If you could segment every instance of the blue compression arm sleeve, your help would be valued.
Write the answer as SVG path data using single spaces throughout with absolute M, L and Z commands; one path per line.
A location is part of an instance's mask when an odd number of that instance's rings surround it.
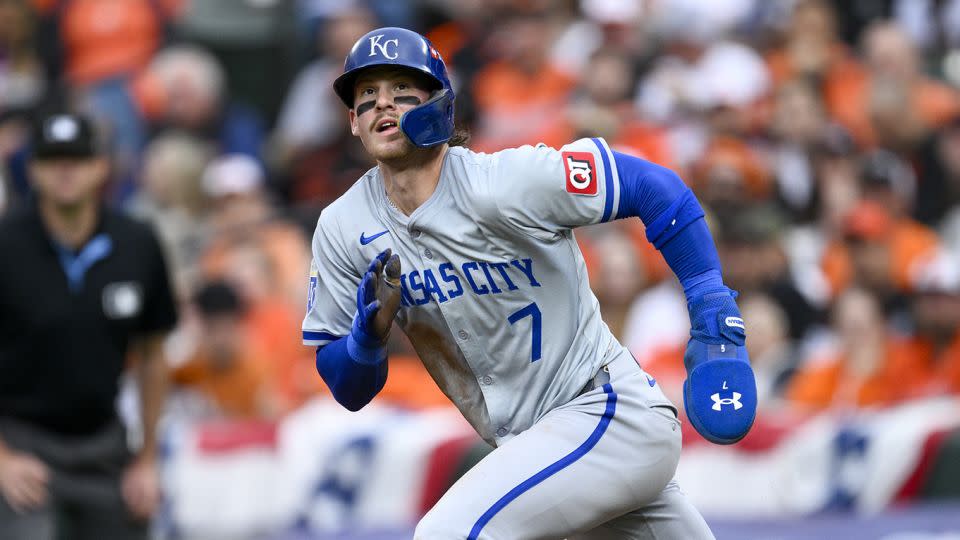
M 356 411 L 365 406 L 383 387 L 386 381 L 388 370 L 385 351 L 382 346 L 365 346 L 355 341 L 351 334 L 317 349 L 316 356 L 316 369 L 330 389 L 336 401 L 349 410 Z
M 618 217 L 639 217 L 647 227 L 647 239 L 660 251 L 682 285 L 688 301 L 708 293 L 726 289 L 722 282 L 720 262 L 713 239 L 704 219 L 704 213 L 693 193 L 674 172 L 669 169 L 630 155 L 613 151 L 619 177 L 621 190 Z

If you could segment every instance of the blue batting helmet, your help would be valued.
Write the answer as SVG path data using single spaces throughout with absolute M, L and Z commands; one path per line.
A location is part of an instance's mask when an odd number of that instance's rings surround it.
M 354 44 L 344 63 L 344 73 L 333 82 L 334 91 L 348 107 L 352 108 L 354 99 L 354 83 L 363 70 L 377 66 L 397 66 L 411 69 L 427 76 L 429 80 L 435 83 L 435 91 L 428 101 L 406 112 L 400 119 L 400 129 L 417 147 L 428 147 L 445 142 L 452 137 L 454 129 L 454 93 L 448 77 L 446 67 L 439 53 L 425 37 L 413 31 L 395 27 L 387 27 L 372 31 L 364 35 Z

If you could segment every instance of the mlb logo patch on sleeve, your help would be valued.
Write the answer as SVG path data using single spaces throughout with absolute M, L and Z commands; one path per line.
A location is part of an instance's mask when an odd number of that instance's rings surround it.
M 597 195 L 598 191 L 598 186 L 594 156 L 591 152 L 586 152 L 564 151 L 562 157 L 566 174 L 566 189 L 570 194 L 593 196 Z

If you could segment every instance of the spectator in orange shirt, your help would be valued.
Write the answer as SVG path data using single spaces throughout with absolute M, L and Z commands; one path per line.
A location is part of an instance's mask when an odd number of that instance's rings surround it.
M 935 233 L 925 227 L 909 220 L 894 221 L 887 210 L 874 201 L 863 201 L 849 213 L 845 221 L 845 237 L 840 241 L 836 241 L 827 247 L 822 260 L 824 272 L 835 296 L 851 284 L 857 284 L 869 289 L 880 298 L 888 314 L 905 308 L 904 296 L 912 291 L 911 272 L 937 249 L 937 239 Z
M 861 47 L 865 61 L 865 66 L 848 59 L 827 74 L 824 84 L 824 98 L 833 117 L 851 131 L 861 146 L 870 147 L 878 145 L 906 153 L 926 135 L 927 130 L 941 127 L 960 111 L 960 94 L 949 86 L 924 75 L 920 66 L 921 60 L 915 46 L 904 31 L 896 23 L 883 21 L 872 24 L 863 34 Z
M 472 89 L 478 113 L 478 123 L 474 135 L 474 150 L 491 151 L 518 145 L 542 143 L 558 148 L 569 141 L 565 138 L 561 139 L 562 130 L 558 129 L 563 120 L 563 110 L 576 81 L 550 64 L 549 49 L 553 39 L 553 27 L 546 13 L 516 12 L 502 23 L 497 31 L 504 34 L 504 40 L 493 37 L 490 41 L 501 46 L 500 57 L 478 72 L 473 80 Z
M 321 380 L 314 376 L 315 366 L 312 351 L 296 340 L 289 339 L 300 328 L 301 318 L 291 312 L 289 305 L 272 290 L 275 285 L 275 271 L 269 255 L 264 252 L 258 241 L 234 241 L 230 244 L 220 245 L 225 250 L 216 255 L 224 267 L 207 275 L 220 276 L 235 286 L 249 306 L 244 317 L 243 331 L 247 333 L 249 342 L 261 351 L 269 351 L 269 357 L 264 357 L 263 371 L 274 381 L 281 409 L 286 412 L 295 409 L 324 387 Z
M 890 126 L 879 126 L 874 117 L 873 126 L 877 140 L 889 148 L 896 148 L 884 130 L 902 131 L 908 119 L 915 117 L 920 130 L 940 128 L 960 112 L 960 93 L 946 84 L 926 76 L 921 69 L 921 59 L 916 47 L 904 30 L 894 22 L 879 21 L 872 24 L 864 33 L 862 46 L 863 54 L 869 67 L 872 81 L 890 80 L 900 84 L 904 93 L 905 106 L 900 108 L 897 115 L 891 115 Z M 858 102 L 867 103 L 862 97 Z
M 740 138 L 726 135 L 717 135 L 710 140 L 701 157 L 693 164 L 690 179 L 691 186 L 701 200 L 717 217 L 720 222 L 725 222 L 743 209 L 746 205 L 770 200 L 773 189 L 769 170 L 758 154 Z
M 960 264 L 955 253 L 942 252 L 922 266 L 916 277 L 916 293 L 912 299 L 912 311 L 916 325 L 916 334 L 912 342 L 917 350 L 927 361 L 928 381 L 917 391 L 920 396 L 936 396 L 946 394 L 960 395 Z
M 40 26 L 47 33 L 38 39 L 40 48 L 45 54 L 48 78 L 56 82 L 65 82 L 67 96 L 93 115 L 97 121 L 104 122 L 112 160 L 114 184 L 110 186 L 112 200 L 119 202 L 126 200 L 134 191 L 139 155 L 146 143 L 148 134 L 129 88 L 130 81 L 145 71 L 153 56 L 164 40 L 166 24 L 176 13 L 180 0 L 29 0 L 46 21 Z
M 64 71 L 69 82 L 74 85 L 87 86 L 110 79 L 127 77 L 136 73 L 145 67 L 163 40 L 166 23 L 177 13 L 181 0 L 31 0 L 38 12 L 58 22 L 60 41 L 65 62 Z
M 200 339 L 195 354 L 183 365 L 174 370 L 171 380 L 176 384 L 194 389 L 207 399 L 219 415 L 234 418 L 269 417 L 276 413 L 276 406 L 271 395 L 270 381 L 262 371 L 263 361 L 247 341 L 243 329 L 244 304 L 236 291 L 229 285 L 223 282 L 211 282 L 202 286 L 194 296 L 193 303 L 198 314 Z
M 863 94 L 867 85 L 867 71 L 853 56 L 847 47 L 838 38 L 835 8 L 830 3 L 823 0 L 802 0 L 795 5 L 790 21 L 785 44 L 767 55 L 767 64 L 776 86 L 798 78 L 818 82 L 822 92 L 823 100 L 831 116 L 853 132 L 855 138 L 859 141 L 869 136 L 868 128 L 862 120 L 864 107 Z
M 925 379 L 924 359 L 918 356 L 905 340 L 889 332 L 879 299 L 866 289 L 854 287 L 843 292 L 836 301 L 832 314 L 832 323 L 837 335 L 837 348 L 834 352 L 811 358 L 801 365 L 787 387 L 786 398 L 800 408 L 815 411 L 830 409 L 851 409 L 888 406 L 907 400 Z
M 210 234 L 212 240 L 202 258 L 201 265 L 207 275 L 222 275 L 231 271 L 224 258 L 233 246 L 255 245 L 267 258 L 266 281 L 254 288 L 264 292 L 255 296 L 274 296 L 299 319 L 302 311 L 304 281 L 309 271 L 309 244 L 303 231 L 292 221 L 287 218 L 270 197 L 263 172 L 256 162 L 248 156 L 238 154 L 223 156 L 212 161 L 203 172 L 202 188 L 208 198 Z
M 822 260 L 824 272 L 834 294 L 842 290 L 854 280 L 889 299 L 893 295 L 912 291 L 911 273 L 939 247 L 939 240 L 935 232 L 908 217 L 915 188 L 915 177 L 910 166 L 888 151 L 875 151 L 866 156 L 860 174 L 859 187 L 863 199 L 847 212 L 841 223 L 842 239 L 837 239 L 827 247 Z
M 564 121 L 558 128 L 557 139 L 574 140 L 584 137 L 604 137 L 610 145 L 647 160 L 669 167 L 674 166 L 665 130 L 646 122 L 638 115 L 632 100 L 636 80 L 632 58 L 620 49 L 602 48 L 592 54 L 580 79 L 580 84 L 572 101 L 567 107 Z
M 316 391 L 323 382 L 308 373 L 315 371 L 312 351 L 290 337 L 299 331 L 303 305 L 303 292 L 309 271 L 309 247 L 303 232 L 294 224 L 280 215 L 267 194 L 261 169 L 249 156 L 233 155 L 215 159 L 206 169 L 201 183 L 210 203 L 210 241 L 200 259 L 201 274 L 208 279 L 223 279 L 236 286 L 249 307 L 244 317 L 245 328 L 254 344 L 271 354 L 266 370 L 277 383 L 284 411 L 296 407 Z

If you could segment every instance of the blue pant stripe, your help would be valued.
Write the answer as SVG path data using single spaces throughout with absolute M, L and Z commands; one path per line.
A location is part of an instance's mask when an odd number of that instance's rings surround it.
M 468 535 L 468 540 L 476 540 L 483 529 L 497 513 L 522 494 L 579 459 L 592 449 L 602 437 L 614 415 L 618 395 L 612 389 L 611 384 L 607 383 L 602 386 L 607 395 L 606 408 L 600 421 L 597 426 L 585 442 L 569 454 L 543 469 L 514 488 L 492 505 L 477 521 Z

